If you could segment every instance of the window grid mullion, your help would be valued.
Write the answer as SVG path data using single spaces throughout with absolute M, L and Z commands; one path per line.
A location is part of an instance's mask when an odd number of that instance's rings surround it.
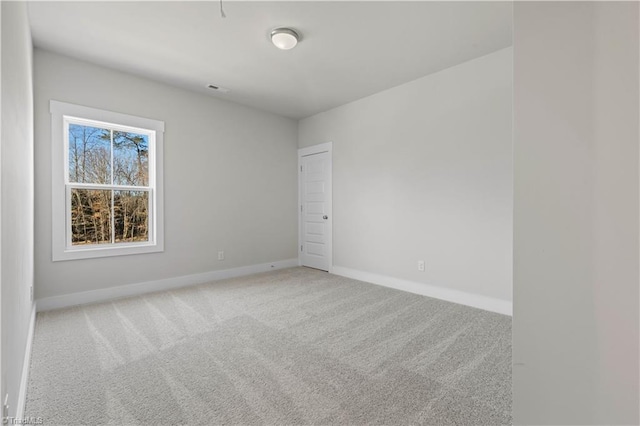
M 70 187 L 79 189 L 96 190 L 109 190 L 136 191 L 149 191 L 153 188 L 149 186 L 137 186 L 117 185 L 95 184 L 77 183 L 73 182 L 65 184 Z
M 114 201 L 114 197 L 115 191 L 111 189 L 111 210 L 110 214 L 111 234 L 111 244 L 115 244 L 115 214 Z
M 115 190 L 111 188 L 111 212 L 110 216 L 111 228 L 111 244 L 115 244 L 115 213 L 114 198 Z M 110 165 L 111 185 L 113 188 L 114 182 L 114 152 L 113 129 L 110 129 L 110 141 L 111 148 L 110 150 L 111 154 Z

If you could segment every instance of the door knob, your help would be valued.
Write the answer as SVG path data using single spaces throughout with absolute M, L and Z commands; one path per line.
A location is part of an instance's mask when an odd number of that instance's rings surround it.
M 324 214 L 323 219 L 327 220 L 329 218 L 327 217 L 329 216 L 325 215 Z

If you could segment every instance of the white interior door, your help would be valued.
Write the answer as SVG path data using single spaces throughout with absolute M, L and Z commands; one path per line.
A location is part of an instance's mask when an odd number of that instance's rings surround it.
M 301 152 L 300 161 L 300 237 L 301 265 L 326 271 L 330 271 L 332 251 L 332 209 L 331 202 L 332 198 L 331 189 L 331 151 L 325 151 L 306 155 Z

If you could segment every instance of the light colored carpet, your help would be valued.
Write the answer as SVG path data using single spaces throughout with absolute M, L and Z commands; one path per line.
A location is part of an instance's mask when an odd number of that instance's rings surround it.
M 511 423 L 511 318 L 304 268 L 294 268 L 116 301 L 38 314 L 27 398 L 26 416 L 43 417 L 45 424 L 149 424 L 249 424 L 369 424 L 494 425 Z

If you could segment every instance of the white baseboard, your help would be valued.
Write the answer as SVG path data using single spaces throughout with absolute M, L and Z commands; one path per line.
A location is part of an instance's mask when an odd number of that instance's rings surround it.
M 25 351 L 19 391 L 17 405 L 16 419 L 24 419 L 26 400 L 26 395 L 28 384 L 33 338 L 34 338 L 36 313 L 36 306 L 35 302 L 32 307 Z
M 165 279 L 144 282 L 121 286 L 44 298 L 37 301 L 37 311 L 43 311 L 99 302 L 154 292 L 162 291 L 224 279 L 248 275 L 273 270 L 298 266 L 298 259 L 288 259 L 280 261 L 202 273 Z
M 410 281 L 352 269 L 339 266 L 333 266 L 332 273 L 338 275 L 404 291 L 477 308 L 506 315 L 512 316 L 512 302 L 508 301 L 474 294 L 418 282 Z

